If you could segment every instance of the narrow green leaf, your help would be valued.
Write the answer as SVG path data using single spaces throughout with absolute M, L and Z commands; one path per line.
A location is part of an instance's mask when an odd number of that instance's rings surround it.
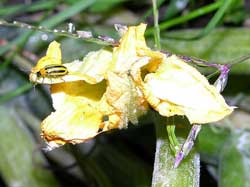
M 95 0 L 79 0 L 81 1 L 76 1 L 73 5 L 67 8 L 59 13 L 55 15 L 49 19 L 47 19 L 40 24 L 40 25 L 45 27 L 47 28 L 51 28 L 66 20 L 71 17 L 78 13 L 87 8 L 95 2 Z
M 202 32 L 195 37 L 189 39 L 198 39 L 205 36 L 211 32 L 221 20 L 225 14 L 226 12 L 230 7 L 230 6 L 234 0 L 224 0 L 224 1 L 221 7 L 220 7 L 212 18 L 207 25 L 202 31 Z
M 90 11 L 94 13 L 102 13 L 106 11 L 111 10 L 113 7 L 118 5 L 122 3 L 123 2 L 128 1 L 126 0 L 96 0 L 96 2 L 90 7 Z
M 195 36 L 190 38 L 179 37 L 175 37 L 172 39 L 185 40 L 196 40 L 201 38 L 209 34 L 218 24 L 222 19 L 226 12 L 230 7 L 232 4 L 234 0 L 220 0 L 224 2 L 222 4 L 212 18 L 209 22 L 204 29 L 202 29 L 200 33 Z
M 45 26 L 47 28 L 51 28 L 66 20 L 74 15 L 87 8 L 95 2 L 95 0 L 83 0 L 79 1 L 76 1 L 76 3 L 70 7 L 67 8 L 49 19 L 47 19 L 41 22 L 40 24 L 41 26 Z M 28 31 L 26 32 L 14 40 L 10 42 L 6 45 L 4 47 L 0 48 L 0 56 L 4 53 L 9 50 L 14 46 L 17 46 L 22 44 L 25 43 L 32 33 L 34 33 L 34 31 Z
M 22 86 L 14 90 L 4 94 L 0 96 L 0 104 L 1 104 L 12 99 L 13 98 L 18 96 L 24 93 L 32 88 L 32 84 L 31 83 L 27 83 Z
M 37 145 L 35 145 L 32 136 L 22 122 L 18 117 L 18 115 L 12 108 L 4 106 L 0 106 L 0 116 L 1 120 L 0 129 L 0 151 L 1 155 L 0 164 L 0 171 L 4 181 L 8 184 L 6 185 L 12 187 L 14 186 L 27 187 L 35 186 L 33 187 L 53 187 L 58 186 L 57 182 L 51 172 L 43 168 L 42 166 L 47 164 L 43 156 L 40 151 L 34 151 L 37 149 Z
M 186 15 L 181 16 L 164 22 L 159 25 L 161 31 L 172 27 L 185 22 L 189 20 L 191 20 L 200 16 L 205 15 L 217 9 L 221 6 L 222 2 L 223 1 L 217 1 L 211 4 L 200 8 L 193 11 Z M 152 35 L 154 33 L 154 29 L 153 28 L 149 28 L 146 32 L 145 34 L 148 35 Z
M 5 6 L 4 8 L 0 9 L 0 16 L 7 16 L 9 17 L 15 15 L 19 13 L 32 12 L 43 10 L 50 9 L 56 6 L 59 1 L 58 0 L 48 1 L 42 0 L 44 1 L 39 1 L 32 3 L 29 5 L 25 4 L 21 4 L 9 6 Z

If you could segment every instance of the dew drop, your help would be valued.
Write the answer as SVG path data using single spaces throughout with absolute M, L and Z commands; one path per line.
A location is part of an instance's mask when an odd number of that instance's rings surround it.
M 79 38 L 89 38 L 93 37 L 92 32 L 90 31 L 84 31 L 80 30 L 82 31 L 79 30 L 77 31 L 76 31 L 78 35 Z
M 115 40 L 112 38 L 108 36 L 102 35 L 101 35 L 97 37 L 100 38 L 98 39 L 111 43 L 115 43 Z
M 75 30 L 75 25 L 72 23 L 68 23 L 68 31 L 69 33 L 73 33 Z

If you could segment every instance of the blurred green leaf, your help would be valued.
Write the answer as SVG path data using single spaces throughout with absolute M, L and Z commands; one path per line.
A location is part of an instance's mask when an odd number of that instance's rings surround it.
M 167 9 L 165 15 L 163 15 L 161 19 L 168 19 L 174 16 L 184 9 L 187 5 L 189 2 L 189 0 L 171 0 L 168 6 L 167 5 Z
M 138 24 L 142 23 L 140 22 L 145 22 L 145 19 L 150 16 L 153 12 L 153 7 L 151 7 L 151 8 L 147 10 L 144 14 L 144 15 L 141 16 L 137 23 Z M 157 0 L 157 8 L 158 8 L 163 4 L 165 0 Z
M 160 22 L 159 28 L 160 26 L 160 30 L 162 30 L 170 28 L 179 24 L 187 22 L 189 20 L 191 20 L 203 15 L 205 15 L 217 9 L 222 6 L 222 1 L 220 0 L 215 2 L 200 8 L 195 10 L 191 12 L 186 15 L 183 15 L 179 17 L 165 21 L 161 23 Z M 152 35 L 154 31 L 153 32 L 153 28 L 149 28 L 146 32 L 146 35 Z M 179 38 L 181 37 L 180 35 Z M 175 37 L 177 37 L 176 35 Z
M 66 20 L 71 17 L 85 9 L 92 5 L 95 1 L 96 0 L 81 0 L 79 1 L 75 1 L 75 3 L 71 6 L 62 11 L 48 19 L 42 22 L 40 25 L 45 27 L 47 28 L 51 28 Z
M 190 37 L 196 36 L 201 30 L 189 30 L 175 31 L 167 33 L 162 33 L 161 38 L 162 50 L 166 50 L 174 53 L 179 54 L 196 57 L 207 60 L 211 62 L 222 63 L 228 63 L 233 61 L 239 58 L 250 54 L 250 29 L 238 28 L 234 29 L 225 29 L 218 29 L 214 30 L 211 34 L 199 40 L 195 41 L 183 41 L 165 38 L 166 34 L 173 36 Z M 250 60 L 247 60 L 242 63 L 235 65 L 232 69 L 232 73 L 245 74 L 250 74 Z
M 54 187 L 58 185 L 56 181 L 51 172 L 41 167 L 46 164 L 45 160 L 43 156 L 40 151 L 35 151 L 37 148 L 31 135 L 24 125 L 20 120 L 14 110 L 9 107 L 4 106 L 0 106 L 0 116 L 1 120 L 0 127 L 0 153 L 1 151 L 0 168 L 1 174 L 5 182 L 10 186 L 25 187 L 23 186 L 46 187 Z
M 211 32 L 222 19 L 226 12 L 230 7 L 235 0 L 223 0 L 223 3 L 217 11 L 209 22 L 206 26 L 197 36 L 190 38 L 188 39 L 196 39 L 201 38 L 205 36 Z
M 217 125 L 216 127 L 224 128 L 228 128 L 233 130 L 238 129 L 250 130 L 250 117 L 249 112 L 247 112 L 243 110 L 238 109 L 233 112 L 233 113 L 222 120 L 215 123 Z M 240 105 L 237 104 L 237 108 L 239 106 L 240 108 Z M 246 98 L 245 101 L 247 101 Z M 249 103 L 248 104 L 249 106 Z
M 96 0 L 96 2 L 90 7 L 90 11 L 92 11 L 94 13 L 99 13 L 104 12 L 109 10 L 115 6 L 116 6 L 123 2 L 128 1 L 126 0 Z
M 59 1 L 60 0 L 53 0 L 49 1 L 43 0 L 41 1 L 37 1 L 33 3 L 29 4 L 20 4 L 16 5 L 6 6 L 5 7 L 0 9 L 0 16 L 7 17 L 13 16 L 19 14 L 17 13 L 22 13 L 22 14 L 26 12 L 34 12 L 42 10 L 50 9 L 56 6 Z
M 104 145 L 99 147 L 102 147 L 98 150 L 99 154 L 98 152 L 99 157 L 97 159 L 98 165 L 102 167 L 104 172 L 112 179 L 114 186 L 149 186 L 151 181 L 151 168 L 145 163 L 136 156 L 125 145 L 117 143 L 113 145 L 115 146 L 109 145 L 111 144 Z M 116 176 L 112 173 L 114 172 L 109 169 L 112 168 L 120 174 Z M 130 178 L 130 180 L 123 181 L 122 182 L 123 178 Z
M 250 174 L 249 176 L 250 170 L 250 132 L 241 130 L 237 131 L 234 131 L 232 134 L 225 143 L 221 151 L 219 163 L 219 186 L 222 187 L 249 187 L 250 185 L 249 180 L 250 182 Z
M 81 60 L 88 52 L 93 51 L 100 49 L 100 46 L 90 42 L 84 42 L 80 40 L 77 40 L 69 38 L 65 38 L 60 41 L 62 50 L 62 58 L 64 63 L 67 63 L 77 59 L 79 59 Z
M 107 175 L 97 163 L 93 158 L 86 158 L 82 153 L 80 149 L 78 149 L 76 148 L 80 146 L 70 146 L 71 149 L 70 150 L 72 154 L 75 158 L 80 168 L 85 175 L 86 177 L 86 179 L 89 184 L 92 183 L 90 186 L 97 186 L 110 187 L 111 185 L 111 180 Z
M 16 97 L 31 89 L 32 88 L 32 84 L 31 83 L 28 83 L 24 84 L 25 85 L 18 87 L 20 88 L 17 88 L 14 90 L 4 94 L 0 95 L 0 104 L 1 104 L 14 98 L 15 97 Z
M 242 0 L 234 0 L 232 6 L 230 7 L 232 7 L 227 13 L 224 18 L 224 22 L 227 24 L 239 24 L 243 22 L 247 17 L 247 15 L 249 12 L 249 8 L 247 8 L 247 2 Z
M 73 5 L 69 7 L 55 15 L 41 22 L 40 25 L 45 27 L 47 28 L 51 28 L 66 20 L 76 14 L 87 8 L 95 2 L 95 0 L 79 0 L 81 1 L 76 1 Z M 1 55 L 12 48 L 12 47 L 17 45 L 17 46 L 22 44 L 25 43 L 32 33 L 34 33 L 33 31 L 30 31 L 26 32 L 14 40 L 10 42 L 6 45 L 4 47 L 0 48 L 0 55 Z
M 228 137 L 230 132 L 228 129 L 224 128 L 217 127 L 210 125 L 204 125 L 202 128 L 202 129 L 199 134 L 197 144 L 197 148 L 199 152 L 200 153 L 211 161 L 213 162 L 218 160 L 218 157 L 225 142 Z
M 148 164 L 144 162 L 133 153 L 126 145 L 121 143 L 121 141 L 115 142 L 104 142 L 96 140 L 92 140 L 96 145 L 92 153 L 88 157 L 84 156 L 83 149 L 86 144 L 82 144 L 75 146 L 71 146 L 71 151 L 75 157 L 81 169 L 85 175 L 88 181 L 95 183 L 96 186 L 109 186 L 107 187 L 116 186 L 124 187 L 131 186 L 149 186 L 151 182 L 151 176 L 152 168 Z M 101 137 L 97 137 L 98 140 L 100 138 L 104 140 L 107 135 L 108 134 L 105 134 Z M 124 178 L 127 179 L 129 180 L 124 180 Z

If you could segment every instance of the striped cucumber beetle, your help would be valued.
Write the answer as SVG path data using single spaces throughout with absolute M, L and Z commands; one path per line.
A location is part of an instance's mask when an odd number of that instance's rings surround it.
M 51 65 L 47 65 L 43 68 L 39 70 L 41 71 L 36 72 L 36 74 L 38 78 L 40 77 L 47 78 L 45 77 L 50 78 L 56 78 L 61 77 L 68 74 L 68 71 L 66 67 L 62 65 L 54 64 L 49 64 Z
M 82 80 L 93 83 L 96 83 L 98 76 L 97 78 L 93 77 L 90 72 L 90 75 L 85 72 L 81 72 L 81 67 L 83 63 L 80 61 L 69 63 L 62 65 L 62 61 L 61 54 L 60 44 L 55 41 L 54 41 L 52 42 L 51 42 L 48 48 L 46 55 L 40 59 L 37 63 L 31 70 L 29 77 L 30 81 L 34 83 L 43 84 L 53 84 L 65 82 L 75 81 Z M 91 70 L 91 72 L 96 72 L 92 70 Z
M 68 74 L 68 70 L 66 66 L 62 65 L 61 53 L 60 44 L 55 41 L 54 41 L 50 43 L 50 44 L 47 51 L 46 56 L 42 57 L 38 62 L 35 67 L 34 66 L 31 70 L 30 77 L 30 81 L 35 83 L 48 84 L 63 82 L 60 80 L 63 80 L 62 77 Z
M 68 70 L 67 69 L 64 65 L 56 64 L 48 64 L 50 65 L 46 65 L 42 68 L 39 68 L 41 69 L 34 71 L 34 69 L 30 75 L 30 79 L 32 82 L 39 83 L 47 83 L 49 82 L 52 83 L 56 81 L 52 79 L 61 79 L 62 81 L 62 77 L 68 74 Z

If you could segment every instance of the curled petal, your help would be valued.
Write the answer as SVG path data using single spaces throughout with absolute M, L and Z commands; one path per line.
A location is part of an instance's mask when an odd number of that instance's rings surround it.
M 51 85 L 51 92 L 53 101 L 53 105 L 56 111 L 51 113 L 42 123 L 41 125 L 43 137 L 45 138 L 50 145 L 60 145 L 68 142 L 71 143 L 78 143 L 83 142 L 97 135 L 102 127 L 104 123 L 103 118 L 106 115 L 99 109 L 99 103 L 106 88 L 106 86 L 104 82 L 94 85 L 88 84 L 83 81 L 75 81 L 75 82 L 55 84 Z
M 41 125 L 42 135 L 46 140 L 51 148 L 56 147 L 62 145 L 66 143 L 80 143 L 85 141 L 97 135 L 102 121 L 102 114 L 93 106 L 85 104 L 80 104 L 76 105 L 69 103 L 64 105 L 59 109 L 55 112 L 54 112 L 43 121 Z
M 174 55 L 166 58 L 156 71 L 155 73 L 150 73 L 145 76 L 143 88 L 146 97 L 149 102 L 161 115 L 169 117 L 175 115 L 186 115 L 190 122 L 191 123 L 198 123 L 203 124 L 217 121 L 223 118 L 228 115 L 233 111 L 233 107 L 230 107 L 226 104 L 224 99 L 215 88 L 214 86 L 209 84 L 206 78 L 202 75 L 194 68 L 183 61 L 179 58 Z

